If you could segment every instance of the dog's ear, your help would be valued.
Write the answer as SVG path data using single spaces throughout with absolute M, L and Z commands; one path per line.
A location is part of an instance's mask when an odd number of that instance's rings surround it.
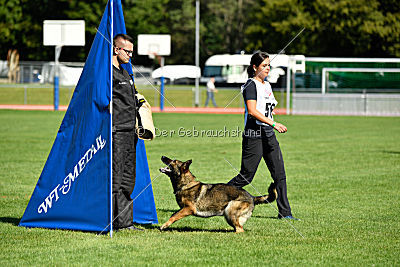
M 170 164 L 172 160 L 169 158 L 165 156 L 162 156 L 161 159 L 161 161 L 167 165 L 169 165 Z
M 187 167 L 188 169 L 190 165 L 191 165 L 192 161 L 192 160 L 191 159 L 185 162 Z
M 189 161 L 184 162 L 181 167 L 183 172 L 187 172 L 189 169 L 189 167 L 192 162 L 192 160 L 187 160 Z

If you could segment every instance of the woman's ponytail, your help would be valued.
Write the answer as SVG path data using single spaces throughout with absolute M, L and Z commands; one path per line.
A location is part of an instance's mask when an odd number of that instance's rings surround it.
M 255 71 L 252 65 L 251 65 L 247 67 L 247 71 L 248 75 L 249 78 L 253 78 L 255 74 Z

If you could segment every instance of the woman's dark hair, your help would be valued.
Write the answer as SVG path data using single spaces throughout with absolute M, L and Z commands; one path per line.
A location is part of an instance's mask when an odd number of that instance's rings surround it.
M 253 66 L 254 64 L 257 68 L 265 59 L 269 58 L 269 57 L 268 53 L 259 51 L 255 53 L 254 53 L 251 58 L 250 64 L 247 69 L 247 71 L 249 78 L 250 78 L 254 77 L 255 73 Z

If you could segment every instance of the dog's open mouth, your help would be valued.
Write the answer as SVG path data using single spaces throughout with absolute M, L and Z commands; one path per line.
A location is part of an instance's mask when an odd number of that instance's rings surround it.
M 161 168 L 158 170 L 162 173 L 168 173 L 172 172 L 172 170 L 168 168 L 168 165 L 167 167 Z

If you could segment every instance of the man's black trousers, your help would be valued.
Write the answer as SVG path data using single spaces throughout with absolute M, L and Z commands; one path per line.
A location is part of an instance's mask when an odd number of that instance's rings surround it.
M 136 150 L 137 136 L 134 130 L 130 131 L 121 131 L 113 132 L 113 182 L 112 186 L 113 206 L 113 228 L 116 229 L 124 228 L 133 225 L 133 205 L 131 197 L 135 184 L 136 170 Z
M 246 186 L 252 181 L 262 157 L 263 158 L 270 172 L 275 184 L 278 195 L 277 200 L 277 204 L 279 213 L 278 217 L 283 217 L 291 215 L 291 210 L 287 196 L 287 192 L 286 177 L 283 159 L 280 147 L 275 135 L 275 134 L 269 137 L 264 136 L 261 138 L 251 138 L 243 137 L 242 146 L 242 160 L 240 173 L 227 183 L 240 188 Z

